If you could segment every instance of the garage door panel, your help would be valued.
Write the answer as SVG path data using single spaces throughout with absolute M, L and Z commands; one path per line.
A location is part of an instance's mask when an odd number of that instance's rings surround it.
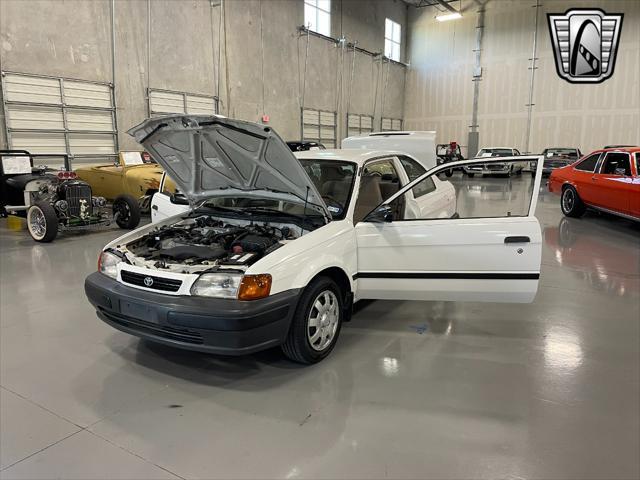
M 64 122 L 61 108 L 36 106 L 16 105 L 8 105 L 7 110 L 7 124 L 10 129 L 52 130 L 64 130 Z
M 192 114 L 205 114 L 210 115 L 216 113 L 216 109 L 215 100 L 213 97 L 206 97 L 191 95 L 187 95 L 186 99 L 187 101 L 187 113 Z
M 95 134 L 88 134 L 74 133 L 69 135 L 69 142 L 70 150 L 72 155 L 86 155 L 109 154 L 115 154 L 115 144 L 113 135 Z
M 60 105 L 62 103 L 59 79 L 55 79 L 35 77 L 13 74 L 5 74 L 3 80 L 5 87 L 5 102 L 17 102 L 40 103 Z
M 96 131 L 113 132 L 112 113 L 109 111 L 73 110 L 69 109 L 67 112 L 67 123 L 69 130 L 82 131 Z
M 149 99 L 151 112 L 156 114 L 165 113 L 186 113 L 184 107 L 184 99 L 182 95 L 183 94 L 157 91 L 150 91 Z
M 78 106 L 100 108 L 112 108 L 112 101 L 111 90 L 108 85 L 94 84 L 65 80 L 64 83 L 64 93 L 65 103 L 69 106 Z
M 66 148 L 64 133 L 21 132 L 14 132 L 12 135 L 12 149 L 18 149 L 27 150 L 33 153 L 56 153 L 63 154 L 67 153 Z

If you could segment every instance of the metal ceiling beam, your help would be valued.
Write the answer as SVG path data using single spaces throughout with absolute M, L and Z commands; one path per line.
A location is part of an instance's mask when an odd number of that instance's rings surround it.
M 461 13 L 453 7 L 445 0 L 435 0 L 439 5 L 445 8 L 449 11 L 453 13 Z

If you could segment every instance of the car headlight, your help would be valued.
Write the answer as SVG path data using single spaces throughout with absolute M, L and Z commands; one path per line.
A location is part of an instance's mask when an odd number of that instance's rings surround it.
M 216 273 L 208 273 L 201 275 L 191 288 L 191 294 L 197 296 L 202 296 L 222 298 L 230 298 L 242 300 L 256 300 L 269 296 L 272 280 L 272 276 L 267 274 L 251 275 L 242 275 L 235 273 L 228 273 L 218 272 Z
M 200 276 L 193 285 L 191 289 L 191 294 L 197 296 L 202 296 L 224 298 L 237 298 L 238 291 L 242 278 L 242 274 L 232 273 L 221 273 L 205 273 Z
M 107 251 L 103 251 L 100 255 L 98 261 L 98 271 L 106 275 L 111 278 L 116 279 L 117 277 L 117 264 L 123 260 L 113 253 Z

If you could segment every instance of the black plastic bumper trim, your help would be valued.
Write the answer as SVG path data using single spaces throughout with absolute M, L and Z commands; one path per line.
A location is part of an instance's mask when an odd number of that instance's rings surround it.
M 538 280 L 541 273 L 488 273 L 466 272 L 359 272 L 353 275 L 353 279 L 364 278 L 391 279 L 457 279 L 480 280 Z

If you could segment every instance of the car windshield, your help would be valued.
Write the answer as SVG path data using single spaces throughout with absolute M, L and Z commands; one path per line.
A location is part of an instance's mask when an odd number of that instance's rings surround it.
M 478 156 L 482 156 L 501 157 L 512 156 L 513 154 L 512 150 L 510 149 L 505 149 L 498 148 L 494 149 L 481 149 L 479 153 L 478 152 Z
M 317 159 L 300 159 L 300 162 L 321 195 L 333 219 L 339 220 L 344 218 L 348 207 L 355 177 L 357 166 L 352 162 Z
M 546 156 L 567 156 L 576 157 L 577 159 L 578 155 L 576 149 L 564 148 L 555 148 L 551 149 L 547 149 L 545 152 Z

